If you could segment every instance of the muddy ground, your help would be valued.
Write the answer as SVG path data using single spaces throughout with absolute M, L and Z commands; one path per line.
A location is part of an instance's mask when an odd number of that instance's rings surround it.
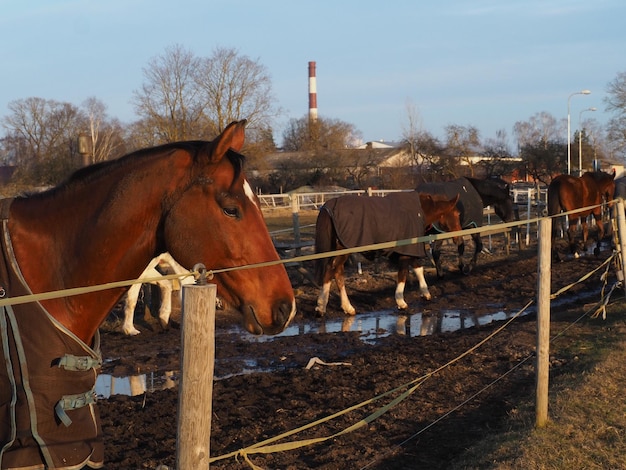
M 305 272 L 311 265 L 288 268 L 297 295 L 299 323 L 317 327 L 317 333 L 277 338 L 272 341 L 250 341 L 250 335 L 232 327 L 238 319 L 221 316 L 217 319 L 217 341 L 214 392 L 211 445 L 211 456 L 220 456 L 286 432 L 382 394 L 439 368 L 489 336 L 502 322 L 425 336 L 381 332 L 380 339 L 364 341 L 359 331 L 325 333 L 314 311 L 317 290 Z M 501 431 L 522 401 L 533 400 L 535 379 L 532 358 L 536 341 L 533 308 L 471 354 L 427 379 L 411 396 L 375 420 L 350 433 L 295 450 L 265 455 L 250 454 L 250 460 L 263 469 L 412 469 L 417 468 L 446 469 L 485 434 Z M 446 258 L 448 274 L 440 281 L 431 270 L 427 276 L 433 298 L 429 303 L 419 299 L 415 283 L 408 285 L 405 295 L 410 307 L 408 315 L 420 313 L 423 319 L 436 319 L 444 310 L 457 309 L 471 316 L 503 311 L 512 314 L 535 298 L 537 283 L 536 246 L 505 253 L 502 248 L 492 248 L 492 254 L 481 254 L 478 268 L 470 275 L 459 274 L 450 250 Z M 176 387 L 133 396 L 113 395 L 98 401 L 105 435 L 106 469 L 155 469 L 160 464 L 175 467 L 177 395 Z M 160 332 L 138 314 L 139 337 L 127 337 L 117 331 L 116 312 L 102 328 L 103 373 L 119 377 L 147 373 L 157 377 L 179 368 L 180 331 L 175 314 L 171 329 Z M 364 274 L 359 276 L 354 265 L 348 268 L 348 292 L 358 313 L 394 309 L 394 274 L 384 264 L 376 274 L 374 265 L 363 261 Z M 552 332 L 560 331 L 600 298 L 602 270 L 563 296 L 552 310 Z M 585 318 L 552 346 L 551 374 L 557 374 L 585 352 L 570 349 L 580 335 L 591 335 L 607 326 L 602 319 Z M 552 265 L 552 292 L 580 278 L 610 257 L 610 249 L 600 255 L 571 259 Z M 305 431 L 284 441 L 332 436 L 394 399 L 397 393 L 347 415 Z M 210 468 L 250 468 L 245 462 L 231 458 L 212 463 Z M 327 320 L 343 318 L 336 293 L 333 289 Z M 474 396 L 525 358 L 530 359 L 478 395 Z M 340 365 L 319 365 L 305 369 L 312 357 Z M 238 374 L 253 358 L 256 362 L 249 373 Z M 615 282 L 615 269 L 609 269 L 608 288 Z M 404 317 L 397 312 L 400 326 Z

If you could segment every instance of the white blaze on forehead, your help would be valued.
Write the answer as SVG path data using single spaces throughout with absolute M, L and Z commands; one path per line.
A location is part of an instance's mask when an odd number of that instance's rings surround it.
M 257 204 L 257 200 L 253 191 L 247 180 L 244 180 L 243 187 L 244 187 L 244 191 L 248 198 L 260 209 Z

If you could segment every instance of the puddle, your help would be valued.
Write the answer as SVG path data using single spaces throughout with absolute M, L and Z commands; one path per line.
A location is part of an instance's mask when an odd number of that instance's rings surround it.
M 393 334 L 405 335 L 411 337 L 422 336 L 468 328 L 510 318 L 515 312 L 498 311 L 494 313 L 479 315 L 469 310 L 449 310 L 428 314 L 417 313 L 411 314 L 404 314 L 395 310 L 387 310 L 343 317 L 343 319 L 309 319 L 299 318 L 280 334 L 273 336 L 254 336 L 237 327 L 217 331 L 217 335 L 236 335 L 247 341 L 254 342 L 262 342 L 273 341 L 279 338 L 316 334 L 347 332 L 359 332 L 361 340 L 368 343 Z M 99 398 L 108 398 L 113 395 L 122 395 L 133 396 L 176 387 L 178 383 L 178 371 L 152 372 L 135 376 L 119 377 L 103 374 L 98 376 L 95 388 Z M 239 371 L 215 378 L 215 380 L 222 380 L 235 375 L 264 372 L 272 372 L 273 369 L 260 366 L 255 358 L 235 358 L 241 361 L 242 365 Z
M 279 338 L 324 333 L 351 332 L 359 332 L 362 340 L 368 342 L 394 334 L 399 334 L 414 337 L 454 331 L 481 325 L 485 325 L 495 321 L 505 320 L 513 316 L 516 312 L 497 311 L 496 313 L 478 314 L 470 310 L 447 310 L 429 314 L 416 313 L 412 314 L 404 314 L 395 310 L 385 310 L 383 311 L 364 313 L 333 320 L 319 319 L 313 321 L 299 318 L 280 334 L 273 336 L 258 336 L 247 334 L 240 329 L 226 330 L 228 334 L 242 334 L 243 339 L 253 342 L 262 342 L 273 341 Z
M 173 388 L 178 385 L 178 373 L 173 371 L 165 372 L 154 372 L 132 376 L 120 377 L 116 377 L 106 374 L 101 374 L 97 377 L 95 387 L 96 393 L 99 398 L 108 398 L 113 395 L 120 395 L 133 396 L 140 395 L 147 392 L 151 392 Z

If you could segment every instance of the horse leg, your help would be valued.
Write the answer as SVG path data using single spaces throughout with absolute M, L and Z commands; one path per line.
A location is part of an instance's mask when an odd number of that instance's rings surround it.
M 437 277 L 441 279 L 444 277 L 441 258 L 441 247 L 444 240 L 437 240 L 431 244 L 431 251 L 433 259 L 436 269 Z
M 594 255 L 597 256 L 600 254 L 601 245 L 601 241 L 603 240 L 605 233 L 604 224 L 603 222 L 602 211 L 600 211 L 596 214 L 595 212 L 593 215 L 596 222 L 597 228 L 597 236 L 596 247 L 594 250 Z
M 466 273 L 466 266 L 463 260 L 465 248 L 465 244 L 463 240 L 458 245 L 457 249 L 458 255 L 458 265 L 459 269 L 462 273 Z
M 335 258 L 337 259 L 341 258 L 341 262 L 335 264 L 335 279 L 340 295 L 341 303 L 341 307 L 345 314 L 350 315 L 355 315 L 356 311 L 350 302 L 347 293 L 345 285 L 345 280 L 344 269 L 345 263 L 348 258 L 348 255 L 343 255 Z
M 134 313 L 138 298 L 142 285 L 141 283 L 136 283 L 131 286 L 127 293 L 124 310 L 124 319 L 122 327 L 122 330 L 124 334 L 133 336 L 138 334 L 141 332 L 135 328 L 133 323 L 134 317 Z
M 163 280 L 161 281 L 157 281 L 157 285 L 159 286 L 161 295 L 161 305 L 159 311 L 159 320 L 162 328 L 164 329 L 168 327 L 169 320 L 171 313 L 171 298 L 173 287 L 171 281 L 167 280 Z
M 326 308 L 329 300 L 331 284 L 332 279 L 334 276 L 334 272 L 332 266 L 332 260 L 326 259 L 324 264 L 322 282 L 315 309 L 321 316 L 324 316 L 326 312 Z
M 473 241 L 475 246 L 474 253 L 471 261 L 468 265 L 463 263 L 461 258 L 461 254 L 459 255 L 460 261 L 459 267 L 462 273 L 466 275 L 470 274 L 471 272 L 476 266 L 479 253 L 481 253 L 483 249 L 482 239 L 479 233 L 471 235 Z M 458 249 L 459 253 L 464 252 L 464 243 L 460 243 Z
M 341 255 L 327 261 L 325 264 L 321 288 L 319 293 L 315 310 L 321 315 L 325 315 L 327 305 L 329 300 L 331 283 L 334 276 L 340 295 L 342 308 L 345 313 L 350 315 L 354 315 L 356 311 L 349 301 L 345 287 L 344 269 L 344 265 L 349 255 Z
M 578 247 L 576 241 L 575 233 L 577 229 L 578 221 L 578 217 L 574 218 L 569 218 L 569 226 L 567 230 L 570 253 L 576 257 L 578 257 Z M 582 228 L 583 246 L 585 245 L 587 237 L 587 229 L 586 220 L 581 218 Z
M 397 282 L 395 292 L 395 298 L 398 310 L 404 310 L 408 308 L 408 305 L 404 299 L 404 295 L 403 295 L 406 283 L 408 271 L 408 261 L 405 257 L 401 257 L 398 261 L 398 265 Z
M 420 295 L 424 300 L 431 300 L 432 297 L 428 289 L 428 286 L 425 279 L 424 272 L 424 266 L 418 266 L 412 268 L 418 280 Z

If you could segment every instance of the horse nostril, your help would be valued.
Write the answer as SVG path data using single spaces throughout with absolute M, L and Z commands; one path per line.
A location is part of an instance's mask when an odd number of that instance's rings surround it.
M 285 301 L 281 301 L 278 306 L 273 309 L 273 325 L 283 327 L 285 327 L 287 323 L 291 317 L 293 306 L 291 302 Z

